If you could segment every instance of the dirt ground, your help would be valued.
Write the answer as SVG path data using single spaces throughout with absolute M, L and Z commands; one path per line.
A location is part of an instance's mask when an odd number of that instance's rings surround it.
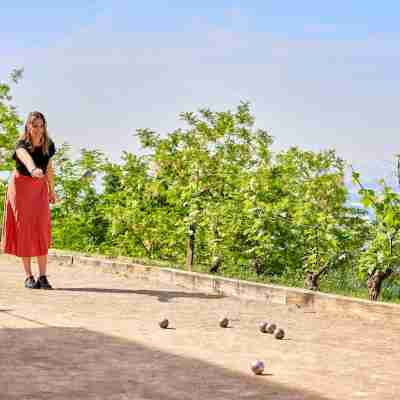
M 87 399 L 121 400 L 126 399 L 194 399 L 230 400 L 235 399 L 270 399 L 301 400 L 398 399 L 400 390 L 400 321 L 383 324 L 353 318 L 308 312 L 300 308 L 265 304 L 199 293 L 178 287 L 99 271 L 95 267 L 63 266 L 50 263 L 48 277 L 56 290 L 50 291 L 24 289 L 23 274 L 19 261 L 0 256 L 0 400 Z M 272 335 L 259 333 L 258 324 L 263 320 L 273 321 L 287 332 L 284 340 L 276 340 Z M 263 376 L 253 375 L 248 366 L 254 359 L 263 360 L 266 366 Z M 231 319 L 230 327 L 225 329 L 218 326 L 218 319 L 224 315 Z M 159 329 L 158 322 L 164 316 L 170 320 L 170 329 Z

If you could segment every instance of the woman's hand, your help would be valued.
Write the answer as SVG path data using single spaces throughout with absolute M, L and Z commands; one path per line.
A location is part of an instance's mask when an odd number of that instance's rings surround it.
M 49 194 L 49 201 L 51 204 L 55 204 L 58 200 L 58 198 L 55 192 L 54 191 L 50 191 Z
M 43 173 L 42 169 L 38 168 L 34 168 L 32 172 L 31 171 L 31 176 L 34 178 L 42 178 L 44 177 L 44 173 Z

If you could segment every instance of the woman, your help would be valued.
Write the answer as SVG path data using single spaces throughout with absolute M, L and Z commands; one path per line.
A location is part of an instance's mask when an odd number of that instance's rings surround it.
M 54 189 L 54 179 L 51 158 L 55 152 L 54 142 L 49 138 L 47 131 L 46 120 L 43 114 L 39 112 L 31 112 L 28 116 L 24 131 L 21 135 L 16 145 L 13 158 L 16 162 L 16 168 L 12 173 L 9 180 L 4 209 L 4 213 L 1 246 L 4 253 L 12 254 L 22 258 L 22 262 L 25 273 L 25 288 L 52 289 L 46 275 L 47 271 L 47 258 L 48 250 L 51 244 L 51 225 L 49 203 L 55 203 L 57 199 Z M 39 276 L 36 281 L 31 269 L 31 257 L 37 257 Z

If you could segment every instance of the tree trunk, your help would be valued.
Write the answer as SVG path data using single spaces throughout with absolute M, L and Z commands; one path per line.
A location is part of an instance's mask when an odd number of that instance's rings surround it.
M 319 274 L 314 272 L 308 271 L 306 271 L 305 284 L 305 288 L 309 290 L 319 291 Z
M 328 262 L 317 272 L 310 271 L 306 271 L 305 284 L 305 288 L 309 290 L 319 291 L 320 290 L 319 285 L 319 280 L 322 275 L 323 274 L 327 271 L 331 264 Z
M 209 271 L 211 273 L 217 273 L 222 263 L 222 257 L 218 256 L 214 256 L 211 263 L 211 267 Z
M 336 265 L 341 265 L 337 263 L 343 263 L 345 259 L 347 259 L 346 253 L 342 253 L 334 259 L 327 262 L 326 263 L 318 272 L 309 271 L 305 271 L 306 274 L 305 279 L 305 288 L 309 290 L 319 291 L 320 290 L 319 285 L 319 280 L 322 275 L 327 272 L 329 268 L 333 268 Z
M 258 276 L 262 274 L 264 271 L 264 265 L 262 261 L 259 257 L 255 257 L 251 259 L 250 258 L 249 265 L 250 269 L 254 271 Z
M 377 301 L 378 298 L 380 294 L 382 283 L 385 279 L 391 275 L 392 271 L 391 269 L 388 269 L 384 271 L 378 271 L 374 270 L 374 271 L 368 274 L 367 287 L 368 285 L 369 300 L 373 301 Z
M 186 264 L 188 271 L 192 271 L 193 260 L 194 256 L 195 235 L 196 229 L 196 224 L 191 224 L 189 227 L 189 232 L 187 246 L 187 251 Z
M 219 250 L 215 249 L 213 251 L 214 255 L 211 261 L 211 266 L 209 272 L 212 273 L 217 273 L 219 269 L 221 266 L 223 260 L 221 256 L 214 254 Z M 212 228 L 215 242 L 219 243 L 220 237 L 220 235 L 218 229 L 219 223 L 218 219 L 213 223 Z

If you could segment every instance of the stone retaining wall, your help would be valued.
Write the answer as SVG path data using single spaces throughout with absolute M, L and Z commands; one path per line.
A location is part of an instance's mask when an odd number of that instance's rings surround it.
M 49 255 L 49 261 L 75 265 L 89 265 L 104 269 L 105 271 L 132 274 L 138 278 L 170 283 L 194 290 L 209 293 L 215 293 L 225 296 L 235 296 L 241 298 L 275 304 L 280 304 L 302 308 L 315 312 L 327 312 L 355 316 L 375 320 L 400 320 L 400 305 L 396 304 L 377 302 L 342 296 L 310 291 L 305 289 L 293 288 L 269 284 L 254 283 L 236 279 L 225 278 L 201 273 L 191 272 L 170 268 L 164 268 L 92 257 L 80 255 L 70 255 L 53 251 Z

